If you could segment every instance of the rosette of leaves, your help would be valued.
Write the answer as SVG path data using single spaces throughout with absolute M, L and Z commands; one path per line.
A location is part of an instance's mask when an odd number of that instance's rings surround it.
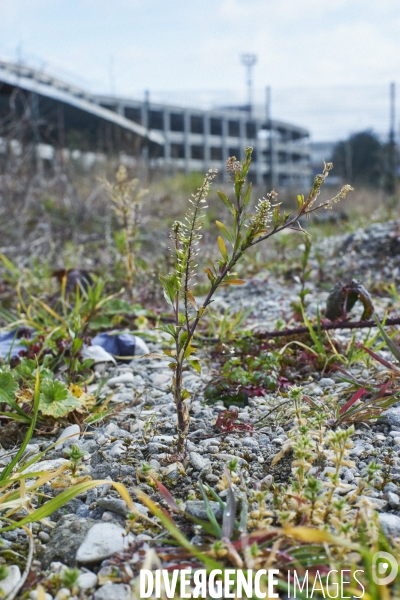
M 231 357 L 223 366 L 221 376 L 211 381 L 207 386 L 204 393 L 207 403 L 212 404 L 221 399 L 227 408 L 232 405 L 240 406 L 242 407 L 247 405 L 249 397 L 259 396 L 275 390 L 278 384 L 279 370 L 279 357 L 273 353 L 264 353 L 259 356 L 248 355 L 244 356 Z
M 54 418 L 60 418 L 75 410 L 82 411 L 83 408 L 88 408 L 93 405 L 93 397 L 86 393 L 78 386 L 73 384 L 69 387 L 63 382 L 54 378 L 53 372 L 44 366 L 37 367 L 36 362 L 30 359 L 23 358 L 19 364 L 12 370 L 8 365 L 3 365 L 0 370 L 0 400 L 12 408 L 15 412 L 4 412 L 0 413 L 24 423 L 30 423 L 31 419 L 29 412 L 25 412 L 24 405 L 30 405 L 33 400 L 33 393 L 37 370 L 40 375 L 40 390 L 39 413 L 45 416 L 50 416 Z
M 80 401 L 72 394 L 64 383 L 58 380 L 44 379 L 40 385 L 40 390 L 39 411 L 44 415 L 59 418 L 81 407 Z

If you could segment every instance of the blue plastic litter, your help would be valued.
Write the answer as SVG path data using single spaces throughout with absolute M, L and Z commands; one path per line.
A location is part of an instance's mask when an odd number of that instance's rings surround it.
M 25 338 L 17 338 L 18 333 L 20 329 L 15 329 L 5 332 L 0 332 L 0 357 L 3 358 L 8 357 L 12 358 L 19 355 L 19 352 L 26 349 L 26 345 L 24 344 Z
M 92 346 L 100 346 L 107 352 L 122 361 L 130 361 L 134 355 L 143 355 L 149 353 L 149 349 L 142 339 L 129 333 L 121 333 L 117 331 L 112 331 L 99 334 L 92 339 Z M 17 336 L 20 329 L 15 329 L 5 332 L 0 332 L 0 358 L 4 358 L 8 357 L 12 358 L 18 356 L 20 351 L 26 349 L 25 338 L 18 338 Z M 35 331 L 31 329 L 32 334 Z
M 128 333 L 118 333 L 118 331 L 113 331 L 109 332 L 105 332 L 97 335 L 92 339 L 92 346 L 97 345 L 101 347 L 112 355 L 120 360 L 124 360 L 124 356 L 128 362 L 136 355 L 149 353 L 149 351 L 145 343 L 140 338 Z

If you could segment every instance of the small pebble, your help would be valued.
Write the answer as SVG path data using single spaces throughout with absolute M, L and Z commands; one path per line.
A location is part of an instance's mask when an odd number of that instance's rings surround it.
M 335 385 L 335 381 L 331 378 L 321 378 L 319 382 L 319 385 L 322 387 L 330 387 Z
M 107 383 L 107 384 L 110 388 L 115 387 L 120 384 L 133 384 L 134 382 L 134 376 L 132 372 L 127 372 L 117 376 L 109 379 Z
M 38 535 L 39 539 L 44 543 L 48 543 L 50 540 L 50 535 L 47 533 L 43 531 L 41 531 Z

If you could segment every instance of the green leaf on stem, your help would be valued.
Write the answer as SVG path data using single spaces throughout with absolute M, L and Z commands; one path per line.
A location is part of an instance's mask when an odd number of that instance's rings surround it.
M 220 236 L 218 236 L 217 243 L 218 241 L 218 246 L 222 256 L 226 262 L 227 260 L 228 262 L 229 257 L 223 238 Z
M 217 220 L 216 219 L 216 224 L 220 229 L 225 238 L 233 245 L 234 244 L 234 240 L 231 234 L 223 223 Z
M 249 201 L 250 200 L 252 187 L 252 183 L 249 183 L 246 192 L 243 202 L 242 209 L 245 209 Z
M 230 214 L 234 214 L 234 206 L 224 193 L 220 191 L 217 192 L 217 193 L 225 205 L 229 210 L 232 213 Z
M 297 197 L 298 209 L 298 213 L 300 214 L 304 206 L 304 195 L 298 195 Z
M 200 375 L 201 373 L 201 368 L 200 363 L 198 359 L 192 359 L 194 360 L 189 360 L 188 362 Z

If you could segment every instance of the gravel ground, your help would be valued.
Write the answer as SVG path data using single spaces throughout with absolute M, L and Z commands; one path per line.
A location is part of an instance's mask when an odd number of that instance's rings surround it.
M 272 422 L 260 432 L 231 434 L 222 439 L 215 427 L 215 421 L 224 407 L 221 401 L 210 407 L 203 403 L 203 389 L 211 376 L 209 359 L 204 360 L 201 376 L 194 371 L 185 373 L 185 386 L 192 394 L 190 402 L 191 423 L 186 458 L 181 462 L 171 462 L 169 454 L 176 430 L 175 406 L 169 390 L 170 372 L 167 359 L 137 358 L 127 365 L 97 366 L 96 378 L 108 377 L 103 393 L 112 395 L 111 403 L 116 409 L 115 415 L 104 423 L 80 433 L 78 426 L 72 426 L 63 435 L 77 434 L 46 454 L 46 463 L 34 465 L 34 470 L 57 468 L 66 458 L 65 450 L 73 443 L 86 453 L 82 463 L 92 479 L 108 479 L 125 483 L 133 498 L 137 482 L 137 470 L 145 461 L 176 497 L 185 501 L 189 495 L 198 497 L 198 481 L 202 480 L 214 486 L 219 482 L 224 463 L 236 457 L 249 487 L 273 475 L 278 482 L 290 476 L 290 457 L 284 460 L 272 471 L 269 464 L 285 443 L 291 423 Z M 127 506 L 109 484 L 104 484 L 71 501 L 62 509 L 53 514 L 47 525 L 35 524 L 33 528 L 36 550 L 31 569 L 50 578 L 68 568 L 79 567 L 79 594 L 75 598 L 92 598 L 96 600 L 129 600 L 131 587 L 123 582 L 139 561 L 138 548 L 146 549 L 155 533 L 151 527 L 125 535 Z M 370 460 L 382 464 L 388 449 L 392 454 L 390 480 L 382 491 L 375 491 L 372 496 L 385 530 L 394 536 L 400 536 L 400 405 L 389 410 L 385 418 L 369 427 L 357 426 L 351 456 L 356 466 L 342 469 L 341 478 L 352 489 L 356 489 L 359 478 L 364 476 Z M 270 278 L 267 274 L 238 287 L 225 290 L 215 300 L 214 307 L 224 310 L 252 309 L 248 322 L 253 331 L 275 328 L 278 319 L 288 322 L 292 315 L 291 302 L 297 299 L 298 287 Z M 394 253 L 379 272 L 379 277 L 390 275 L 397 279 L 400 223 L 394 222 L 385 226 L 379 225 L 335 242 L 342 253 L 340 268 L 350 275 L 356 264 L 370 274 L 381 266 L 383 249 L 390 247 Z M 313 374 L 301 383 L 310 397 L 320 399 L 333 393 L 344 392 L 348 384 L 338 381 L 337 376 Z M 280 400 L 276 392 L 265 396 L 252 398 L 246 407 L 239 410 L 239 418 L 255 423 Z M 22 528 L 2 535 L 6 548 L 25 548 L 28 540 Z M 158 331 L 156 341 L 152 330 L 145 338 L 151 352 L 158 352 L 168 344 L 168 338 Z M 317 305 L 323 306 L 328 293 L 315 290 L 312 285 L 308 313 L 315 316 Z M 10 590 L 21 576 L 22 565 L 15 564 L 2 584 Z M 199 500 L 188 500 L 185 509 L 193 515 L 204 519 L 204 503 Z M 369 371 L 364 368 L 351 368 L 352 375 L 372 381 L 379 371 L 375 364 Z M 48 445 L 51 440 L 38 437 L 32 440 L 27 451 L 36 451 Z M 68 590 L 63 588 L 53 595 L 47 594 L 46 600 L 72 598 Z M 350 338 L 350 334 L 342 329 L 331 336 L 344 344 Z M 390 298 L 379 298 L 376 308 L 381 315 L 390 304 Z M 141 488 L 159 501 L 159 496 L 142 480 Z M 187 533 L 195 544 L 197 534 L 194 528 Z M 137 502 L 137 509 L 148 515 L 148 509 Z M 87 391 L 94 392 L 98 384 L 96 380 Z M 8 461 L 0 452 L 0 466 Z M 212 508 L 218 516 L 219 507 L 216 503 Z M 45 492 L 53 494 L 51 487 L 47 485 Z M 29 592 L 31 600 L 36 598 L 35 592 Z M 333 249 L 331 239 L 325 244 Z M 327 466 L 320 476 L 327 476 Z

